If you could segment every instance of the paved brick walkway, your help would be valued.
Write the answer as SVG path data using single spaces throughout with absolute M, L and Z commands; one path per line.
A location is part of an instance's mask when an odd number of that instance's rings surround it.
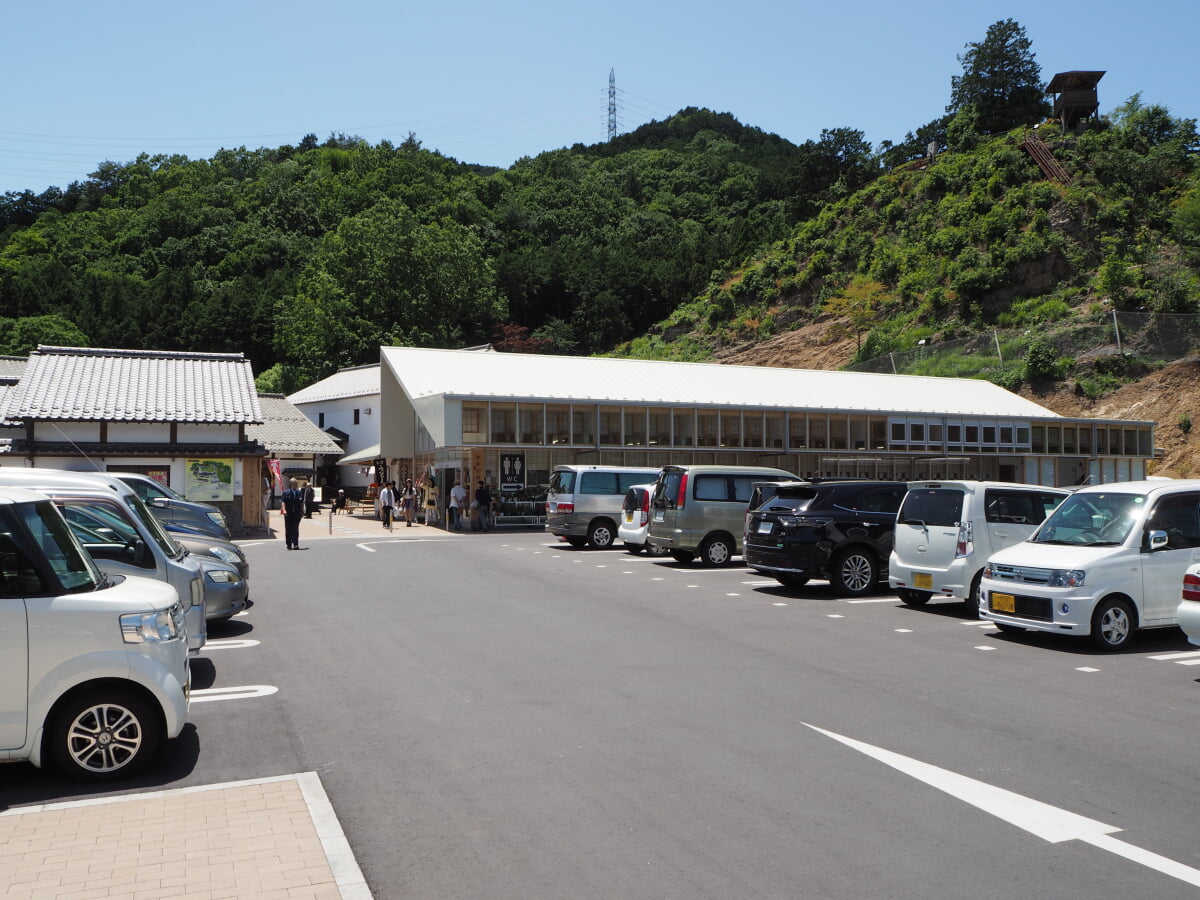
M 0 812 L 0 900 L 90 900 L 94 898 L 140 900 L 250 898 L 257 900 L 361 900 L 372 897 L 316 773 L 17 808 Z

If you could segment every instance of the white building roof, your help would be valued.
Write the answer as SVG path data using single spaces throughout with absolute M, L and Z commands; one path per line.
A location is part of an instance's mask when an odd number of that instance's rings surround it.
M 390 347 L 382 347 L 381 356 L 412 401 L 441 395 L 467 399 L 522 399 L 534 401 L 785 409 L 840 410 L 878 413 L 1040 419 L 1061 418 L 1058 414 L 985 380 L 679 362 Z
M 380 393 L 380 364 L 376 363 L 341 370 L 326 378 L 287 396 L 289 402 L 298 406 L 309 403 L 376 395 Z

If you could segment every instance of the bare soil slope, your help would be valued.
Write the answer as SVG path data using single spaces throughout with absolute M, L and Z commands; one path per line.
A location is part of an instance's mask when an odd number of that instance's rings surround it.
M 1156 442 L 1163 455 L 1151 466 L 1153 474 L 1180 477 L 1200 477 L 1200 380 L 1200 358 L 1190 357 L 1175 362 L 1096 401 L 1091 401 L 1070 382 L 1048 391 L 1022 390 L 1023 395 L 1053 411 L 1066 416 L 1153 421 L 1157 423 Z M 773 337 L 760 343 L 732 348 L 720 356 L 719 361 L 726 364 L 821 369 L 835 369 L 849 362 L 855 352 L 855 339 L 840 332 L 833 318 Z M 1182 416 L 1195 421 L 1196 429 L 1189 436 L 1179 425 Z

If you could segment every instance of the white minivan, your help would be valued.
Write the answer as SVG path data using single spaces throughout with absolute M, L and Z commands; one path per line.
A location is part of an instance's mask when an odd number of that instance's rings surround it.
M 1114 650 L 1126 646 L 1137 629 L 1175 626 L 1185 571 L 1200 559 L 1200 480 L 1151 480 L 1084 487 L 1070 495 L 1054 510 L 1030 540 L 994 554 L 985 568 L 980 591 L 980 614 L 1006 632 L 1029 630 L 1085 636 L 1099 649 Z
M 116 545 L 97 550 L 93 557 L 100 570 L 110 575 L 133 575 L 161 580 L 174 588 L 186 615 L 189 649 L 199 652 L 206 640 L 205 570 L 202 564 L 171 538 L 162 525 L 128 485 L 110 474 L 39 468 L 0 467 L 0 486 L 24 488 L 46 494 L 61 508 L 76 506 L 82 509 L 96 509 L 122 519 L 137 538 L 123 545 Z M 217 567 L 237 574 L 235 569 L 217 563 Z
M 911 482 L 899 509 L 888 567 L 888 584 L 905 604 L 922 605 L 933 597 L 961 599 L 972 617 L 977 614 L 979 586 L 984 565 L 993 553 L 1028 539 L 1049 513 L 1071 492 L 1067 489 L 998 482 L 964 480 Z
M 40 768 L 48 758 L 75 779 L 98 780 L 134 774 L 151 759 L 162 739 L 177 737 L 185 726 L 190 692 L 190 672 L 183 611 L 175 592 L 168 584 L 144 578 L 103 575 L 72 533 L 56 506 L 46 496 L 22 489 L 0 488 L 0 761 L 27 760 Z

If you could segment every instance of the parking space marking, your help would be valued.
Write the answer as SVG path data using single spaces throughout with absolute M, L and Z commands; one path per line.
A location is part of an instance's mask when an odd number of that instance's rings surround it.
M 1076 670 L 1081 672 L 1090 673 L 1098 672 L 1101 670 L 1098 668 L 1087 666 L 1081 667 L 1076 667 Z
M 1181 664 L 1200 664 L 1200 650 L 1195 651 L 1180 651 L 1161 654 L 1150 655 L 1148 658 L 1155 660 L 1181 661 L 1186 660 L 1196 660 L 1196 663 L 1184 662 Z
M 991 651 L 997 649 L 996 647 L 988 645 L 976 645 L 975 649 L 983 651 Z
M 260 641 L 252 639 L 221 639 L 213 640 L 211 639 L 206 641 L 203 649 L 241 649 L 260 645 Z
M 246 686 L 200 689 L 192 690 L 190 697 L 191 703 L 211 702 L 227 700 L 245 699 L 269 696 L 278 692 L 278 688 L 270 685 L 250 685 Z
M 897 633 L 913 633 L 913 629 L 903 628 L 898 628 L 893 630 Z
M 898 598 L 894 597 L 861 599 L 843 599 L 839 598 L 838 602 L 850 604 L 868 604 L 889 603 L 896 604 L 901 602 Z
M 730 597 L 738 597 L 741 595 L 738 593 L 726 593 L 725 596 Z
M 827 618 L 837 619 L 841 619 L 846 617 L 842 614 L 838 614 L 827 614 Z

